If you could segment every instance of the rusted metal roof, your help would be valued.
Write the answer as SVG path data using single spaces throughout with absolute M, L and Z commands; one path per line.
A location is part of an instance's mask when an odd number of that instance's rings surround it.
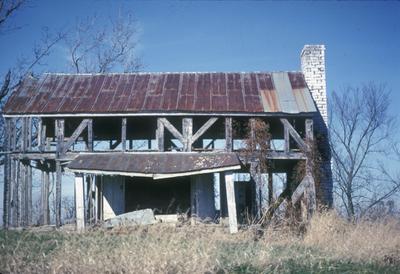
M 166 152 L 160 153 L 99 153 L 81 154 L 68 164 L 67 168 L 75 172 L 89 173 L 116 174 L 131 176 L 143 176 L 159 178 L 183 176 L 202 173 L 211 173 L 220 170 L 231 170 L 240 168 L 240 161 L 235 153 L 170 153 Z
M 317 112 L 310 92 L 307 87 L 303 74 L 298 72 L 259 73 L 142 73 L 120 74 L 45 74 L 38 80 L 28 77 L 10 97 L 3 110 L 5 114 L 70 114 L 147 113 L 254 113 L 276 112 L 289 113 Z

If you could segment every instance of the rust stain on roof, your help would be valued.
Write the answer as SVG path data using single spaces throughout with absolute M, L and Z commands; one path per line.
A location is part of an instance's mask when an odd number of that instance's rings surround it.
M 275 87 L 273 79 L 275 73 L 218 73 L 147 73 L 113 74 L 44 74 L 39 80 L 28 76 L 19 87 L 11 96 L 3 109 L 5 114 L 46 114 L 135 113 L 175 113 L 179 112 L 232 113 L 254 113 L 277 112 L 287 113 L 310 112 L 316 112 L 311 95 L 305 82 L 303 74 L 299 72 L 283 72 L 287 75 L 292 91 L 280 90 Z M 297 103 L 299 109 L 287 109 L 288 101 Z

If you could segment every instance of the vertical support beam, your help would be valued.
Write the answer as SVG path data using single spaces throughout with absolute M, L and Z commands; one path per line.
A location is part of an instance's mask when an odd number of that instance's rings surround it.
M 37 145 L 39 149 L 40 153 L 41 152 L 43 151 L 42 147 L 43 149 L 42 130 L 43 125 L 42 122 L 42 118 L 38 118 L 38 125 L 36 134 L 37 136 Z
M 121 137 L 122 151 L 125 152 L 126 150 L 126 134 L 127 122 L 127 118 L 122 118 L 121 127 Z
M 253 152 L 256 148 L 255 139 L 255 118 L 250 118 L 249 122 L 250 124 L 250 133 L 251 145 L 251 149 Z
M 15 161 L 16 168 L 15 166 L 16 171 L 15 188 L 16 191 L 14 192 L 15 214 L 15 221 L 14 225 L 18 228 L 21 224 L 21 195 L 21 179 L 20 181 L 21 176 L 21 172 L 20 167 L 21 169 L 21 164 L 19 160 L 17 158 Z
M 274 201 L 273 200 L 273 173 L 270 171 L 268 171 L 268 203 L 270 207 Z
M 76 174 L 75 177 L 75 189 L 74 187 L 75 192 L 75 196 L 76 226 L 77 230 L 80 231 L 84 230 L 85 225 L 84 218 L 84 183 L 83 176 L 79 174 L 80 175 Z
M 29 160 L 26 166 L 26 175 L 25 173 L 26 179 L 26 223 L 29 227 L 32 223 L 32 210 L 33 206 L 32 199 L 32 170 L 31 161 Z
M 46 171 L 42 171 L 42 179 L 41 198 L 41 211 L 42 217 L 41 215 L 43 225 L 48 225 L 50 221 L 49 202 L 49 174 L 48 170 L 44 170 Z
M 18 209 L 18 198 L 19 190 L 17 184 L 17 162 L 15 158 L 10 156 L 10 161 L 9 159 L 10 167 L 10 204 L 10 216 L 11 220 L 10 225 L 12 224 L 15 228 L 18 224 L 18 217 L 17 213 Z M 10 137 L 9 144 L 10 144 L 9 151 L 14 153 L 16 150 L 16 118 L 10 118 L 9 133 L 9 139 Z
M 186 152 L 190 152 L 191 150 L 192 143 L 193 127 L 193 123 L 192 118 L 183 118 L 182 123 L 182 133 L 184 141 L 183 144 L 183 151 Z
M 55 204 L 56 226 L 59 227 L 61 226 L 61 205 L 62 195 L 61 191 L 62 177 L 62 171 L 61 162 L 59 159 L 63 151 L 64 137 L 64 120 L 62 119 L 58 119 L 60 120 L 56 120 L 57 143 L 56 168 L 56 199 Z M 88 126 L 88 133 L 89 131 L 89 124 Z
M 235 191 L 234 186 L 234 182 L 233 173 L 231 172 L 227 172 L 225 173 L 226 193 L 228 207 L 229 223 L 229 227 L 230 233 L 237 233 L 238 231 L 237 219 L 236 210 Z
M 24 118 L 26 119 L 27 127 L 27 150 L 30 151 L 32 150 L 32 117 L 26 117 L 28 118 Z
M 306 141 L 307 141 L 306 145 L 308 150 L 306 164 L 306 176 L 309 176 L 309 182 L 308 186 L 305 190 L 304 195 L 305 200 L 306 198 L 307 212 L 307 219 L 309 220 L 316 209 L 316 198 L 315 181 L 313 175 L 313 162 L 312 164 L 313 158 L 313 142 L 314 138 L 313 131 L 313 119 L 306 119 L 305 123 L 306 137 Z
M 59 227 L 61 226 L 61 202 L 62 194 L 61 190 L 62 178 L 62 173 L 61 162 L 58 160 L 56 160 L 56 198 L 55 205 L 56 213 L 55 211 L 56 217 L 56 226 Z
M 158 151 L 162 152 L 163 150 L 164 152 L 164 125 L 161 121 L 161 118 L 157 118 L 157 125 L 156 136 L 158 148 Z
M 191 225 L 193 225 L 196 223 L 197 215 L 197 195 L 196 191 L 197 187 L 197 183 L 193 176 L 190 179 L 190 200 L 191 212 L 190 217 Z
M 11 124 L 11 120 L 8 118 L 6 118 L 5 123 L 6 123 L 5 128 L 4 151 L 8 152 L 4 155 L 4 181 L 3 196 L 4 194 L 3 201 L 3 224 L 4 228 L 8 229 L 10 224 L 11 210 L 11 183 L 10 160 L 10 156 L 8 153 L 10 149 L 10 140 Z
M 225 120 L 225 151 L 230 152 L 233 150 L 233 142 L 232 125 L 232 117 L 226 117 Z
M 93 119 L 88 119 L 87 129 L 88 133 L 88 151 L 93 151 Z
M 39 150 L 42 152 L 46 150 L 46 146 L 47 138 L 46 134 L 47 126 L 44 122 L 43 124 L 43 120 L 41 118 L 41 127 L 40 132 L 41 140 L 39 144 Z
M 227 207 L 226 190 L 225 177 L 224 173 L 219 173 L 220 181 L 220 192 L 219 190 L 220 198 L 220 216 L 223 218 L 228 216 Z
M 289 128 L 284 125 L 284 152 L 287 153 L 290 151 L 290 141 Z
M 26 209 L 27 205 L 27 194 L 26 175 L 26 167 L 25 163 L 21 161 L 20 164 L 20 169 L 21 189 L 21 206 L 20 204 L 21 212 L 21 226 L 23 227 L 27 225 L 27 213 Z
M 254 217 L 257 219 L 261 218 L 261 189 L 262 182 L 261 181 L 261 177 L 260 170 L 257 163 L 255 162 L 251 162 L 250 165 L 250 175 L 253 182 L 251 187 L 252 191 L 253 205 L 253 209 L 252 207 Z
M 21 132 L 21 148 L 22 152 L 26 152 L 27 148 L 27 133 L 28 129 L 27 118 L 20 118 L 22 119 Z

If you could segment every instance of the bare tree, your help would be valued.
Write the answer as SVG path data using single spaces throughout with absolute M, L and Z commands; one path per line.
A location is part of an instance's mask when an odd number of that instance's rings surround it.
M 329 130 L 333 161 L 333 175 L 335 183 L 334 190 L 346 212 L 349 218 L 363 215 L 371 208 L 395 194 L 399 190 L 400 184 L 393 180 L 388 179 L 389 172 L 379 164 L 379 159 L 391 150 L 390 136 L 395 128 L 394 118 L 389 115 L 390 94 L 383 85 L 378 85 L 371 83 L 358 88 L 347 87 L 340 93 L 334 92 L 330 106 L 330 115 L 331 121 Z
M 3 32 L 15 29 L 16 27 L 12 27 L 11 25 L 7 24 L 10 18 L 28 2 L 29 1 L 23 0 L 0 0 L 0 32 Z
M 78 21 L 76 25 L 70 32 L 66 39 L 66 43 L 69 51 L 71 67 L 74 72 L 79 73 L 103 73 L 117 70 L 126 72 L 137 71 L 142 67 L 140 60 L 136 56 L 137 38 L 137 23 L 131 11 L 126 12 L 120 12 L 116 17 L 110 17 L 105 21 L 95 15 L 84 20 Z

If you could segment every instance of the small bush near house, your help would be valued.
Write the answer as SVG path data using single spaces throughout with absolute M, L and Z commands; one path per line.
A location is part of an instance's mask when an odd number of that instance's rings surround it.
M 215 226 L 186 226 L 176 227 L 157 225 L 143 227 L 88 231 L 82 234 L 62 232 L 34 232 L 0 231 L 0 273 L 7 273 L 378 273 L 399 273 L 400 265 L 400 220 L 390 219 L 372 222 L 364 221 L 353 224 L 342 219 L 331 211 L 314 217 L 306 232 L 302 235 L 286 227 L 263 231 L 262 236 L 253 229 L 241 230 L 238 234 L 230 235 L 225 229 Z

